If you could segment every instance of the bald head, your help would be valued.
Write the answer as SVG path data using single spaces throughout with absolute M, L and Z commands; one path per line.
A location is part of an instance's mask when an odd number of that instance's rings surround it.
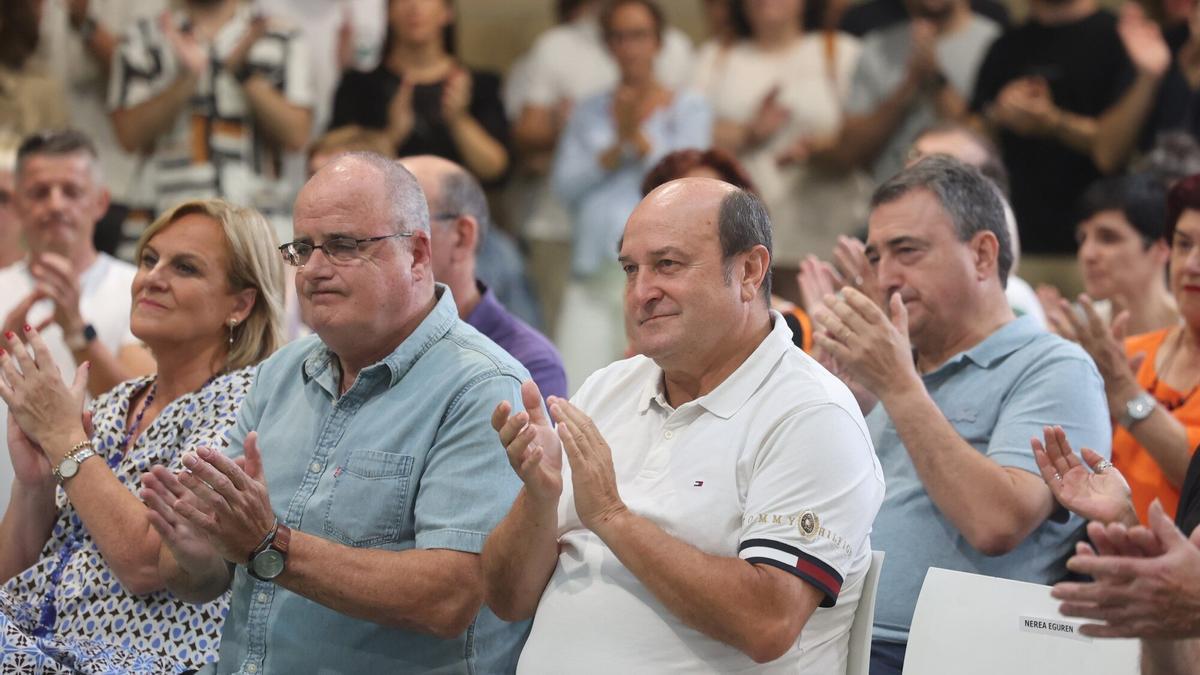
M 646 196 L 630 218 L 630 223 L 644 210 L 643 217 L 663 217 L 694 223 L 697 227 L 716 228 L 723 258 L 728 262 L 737 254 L 761 245 L 772 256 L 772 234 L 770 220 L 764 205 L 755 195 L 726 182 L 711 178 L 694 177 L 678 179 L 661 185 Z M 764 297 L 770 298 L 770 275 L 763 284 Z
M 374 153 L 354 152 L 341 155 L 325 165 L 310 178 L 297 197 L 295 209 L 298 213 L 314 204 L 333 204 L 346 211 L 362 210 L 389 224 L 395 232 L 410 231 L 430 232 L 429 212 L 421 185 L 409 171 L 395 161 Z

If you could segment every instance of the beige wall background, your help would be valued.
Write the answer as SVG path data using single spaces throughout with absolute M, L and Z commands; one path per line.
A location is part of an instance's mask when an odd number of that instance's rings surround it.
M 526 51 L 540 33 L 553 24 L 554 0 L 457 0 L 460 57 L 472 66 L 504 72 L 514 60 Z M 702 0 L 660 0 L 669 22 L 688 33 L 697 42 L 703 39 L 706 31 L 702 11 Z
M 456 0 L 458 12 L 459 45 L 461 57 L 472 66 L 505 72 L 514 60 L 527 50 L 538 34 L 553 24 L 554 0 Z M 696 43 L 702 42 L 707 34 L 703 16 L 703 0 L 658 0 L 666 13 L 669 22 L 689 34 Z M 1000 0 L 1006 3 L 1017 20 L 1026 14 L 1029 0 Z M 1116 9 L 1123 0 L 1099 0 L 1100 6 Z

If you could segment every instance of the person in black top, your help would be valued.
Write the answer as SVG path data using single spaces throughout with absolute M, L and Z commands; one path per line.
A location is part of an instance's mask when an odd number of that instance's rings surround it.
M 373 72 L 346 71 L 335 95 L 331 128 L 353 125 L 384 130 L 399 156 L 434 154 L 465 166 L 483 182 L 492 184 L 503 177 L 509 165 L 508 141 L 509 129 L 500 98 L 500 79 L 494 74 L 467 69 L 450 51 L 453 40 L 453 0 L 390 0 L 388 6 L 388 26 L 380 65 Z
M 1059 582 L 1052 590 L 1052 596 L 1062 601 L 1061 614 L 1098 622 L 1081 625 L 1080 632 L 1091 637 L 1141 638 L 1142 675 L 1172 675 L 1178 673 L 1195 673 L 1200 660 L 1200 527 L 1200 452 L 1193 451 L 1173 525 L 1159 501 L 1151 505 L 1148 526 L 1137 524 L 1129 498 L 1129 488 L 1120 472 L 1093 452 L 1082 450 L 1086 465 L 1072 451 L 1061 428 L 1045 428 L 1045 445 L 1035 440 L 1032 444 L 1044 479 L 1061 505 L 1092 520 L 1087 529 L 1091 544 L 1079 543 L 1076 555 L 1066 563 L 1069 570 L 1092 580 Z
M 1012 205 L 1017 216 L 1023 248 L 1030 254 L 1061 256 L 1064 267 L 1075 250 L 1073 208 L 1082 191 L 1103 174 L 1121 169 L 1155 100 L 1159 84 L 1171 60 L 1160 30 L 1135 6 L 1123 8 L 1120 25 L 1112 14 L 1098 9 L 1095 0 L 1032 0 L 1028 21 L 1005 32 L 990 48 L 980 69 L 971 106 L 997 135 L 1012 182 Z
M 896 24 L 909 18 L 908 10 L 903 0 L 864 0 L 846 9 L 839 23 L 840 30 L 861 38 L 870 32 Z M 1010 25 L 1010 14 L 1005 4 L 996 0 L 970 0 L 971 12 L 992 20 L 1004 29 Z

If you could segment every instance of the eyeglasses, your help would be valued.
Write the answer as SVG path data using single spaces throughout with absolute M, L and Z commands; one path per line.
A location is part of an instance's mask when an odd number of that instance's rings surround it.
M 398 232 L 392 234 L 360 239 L 348 237 L 337 237 L 327 240 L 324 244 L 316 245 L 308 242 L 296 241 L 281 245 L 279 249 L 285 262 L 293 266 L 303 266 L 308 262 L 315 250 L 322 250 L 331 261 L 340 262 L 350 262 L 356 259 L 360 248 L 365 244 L 392 238 L 413 236 L 413 232 Z

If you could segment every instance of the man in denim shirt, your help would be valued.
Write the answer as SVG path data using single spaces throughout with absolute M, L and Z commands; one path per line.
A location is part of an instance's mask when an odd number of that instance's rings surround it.
M 487 535 L 509 507 L 519 487 L 488 420 L 497 398 L 521 405 L 519 386 L 528 374 L 514 359 L 460 320 L 450 290 L 433 282 L 428 213 L 419 184 L 402 166 L 373 154 L 344 155 L 314 175 L 298 197 L 294 214 L 295 241 L 282 247 L 286 261 L 299 267 L 295 280 L 304 311 L 316 334 L 291 344 L 262 364 L 230 441 L 246 453 L 236 461 L 208 450 L 184 459 L 189 471 L 174 476 L 159 466 L 146 478 L 146 496 L 165 544 L 160 565 L 169 588 L 189 601 L 214 597 L 232 586 L 231 608 L 224 628 L 217 673 L 410 672 L 464 673 L 510 671 L 524 638 L 525 624 L 505 624 L 482 606 L 482 583 L 478 554 Z
M 930 566 L 1043 584 L 1054 583 L 1067 572 L 1063 563 L 1082 534 L 1083 520 L 1057 509 L 1051 492 L 1041 478 L 1029 442 L 1048 425 L 1062 425 L 1073 443 L 1110 455 L 1111 433 L 1103 383 L 1093 362 L 1081 348 L 1039 328 L 1030 316 L 1015 318 L 1003 292 L 1013 253 L 999 193 L 977 170 L 949 157 L 935 155 L 922 160 L 881 185 L 873 198 L 866 254 L 877 272 L 875 278 L 854 280 L 860 288 L 880 290 L 886 310 L 852 287 L 813 316 L 823 326 L 815 341 L 860 389 L 860 404 L 869 395 L 879 400 L 866 419 L 887 480 L 886 494 L 872 531 L 872 543 L 887 554 L 877 593 L 871 675 L 900 674 L 916 598 Z

